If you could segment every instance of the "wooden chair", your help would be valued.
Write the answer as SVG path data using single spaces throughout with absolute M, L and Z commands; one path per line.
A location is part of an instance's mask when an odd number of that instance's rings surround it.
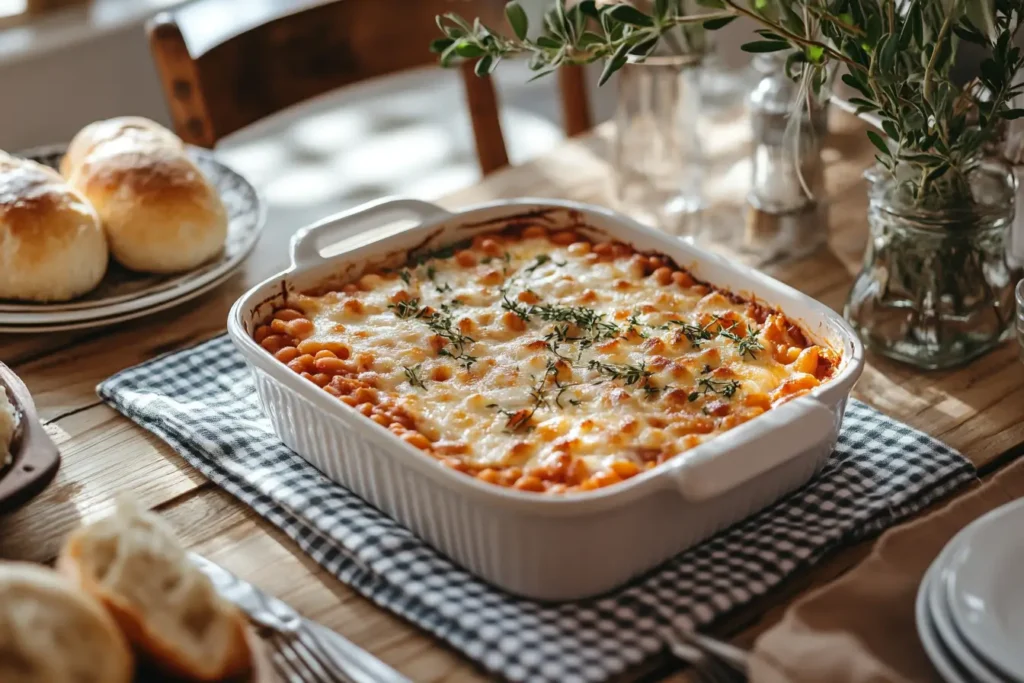
M 372 78 L 437 62 L 427 46 L 438 34 L 434 19 L 437 14 L 455 10 L 466 16 L 481 16 L 490 27 L 504 26 L 504 0 L 250 0 L 196 0 L 173 11 L 160 14 L 147 25 L 150 45 L 177 133 L 188 143 L 211 148 L 223 137 L 287 107 L 332 90 Z M 461 69 L 481 171 L 486 175 L 509 164 L 492 79 L 475 77 L 468 62 Z M 562 69 L 560 84 L 566 134 L 573 136 L 593 127 L 581 69 Z

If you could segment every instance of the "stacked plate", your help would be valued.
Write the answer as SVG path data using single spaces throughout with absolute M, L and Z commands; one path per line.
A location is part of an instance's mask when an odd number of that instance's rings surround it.
M 962 530 L 944 549 L 927 572 L 918 593 L 916 608 L 917 629 L 925 649 L 935 667 L 948 683 L 1024 683 L 1024 498 L 993 511 Z
M 258 241 L 264 222 L 264 210 L 256 190 L 241 176 L 215 159 L 211 151 L 190 147 L 189 153 L 220 195 L 229 219 L 228 234 L 224 249 L 216 258 L 194 270 L 174 275 L 155 275 L 130 272 L 112 261 L 104 279 L 96 289 L 84 296 L 71 302 L 44 304 L 0 300 L 0 333 L 36 333 L 97 327 L 133 319 L 175 306 L 201 295 L 222 283 L 238 269 Z M 54 146 L 26 151 L 18 155 L 57 168 L 67 146 Z

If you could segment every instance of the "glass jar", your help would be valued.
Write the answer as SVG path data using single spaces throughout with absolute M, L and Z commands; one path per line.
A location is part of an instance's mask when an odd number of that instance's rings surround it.
M 703 204 L 702 180 L 703 172 L 702 154 L 698 131 L 700 104 L 699 74 L 701 55 L 672 56 L 649 56 L 644 62 L 627 64 L 618 74 L 618 99 L 615 119 L 616 125 L 612 156 L 616 199 L 621 210 L 642 222 L 679 234 L 685 231 L 686 218 L 701 209 Z
M 875 168 L 865 175 L 870 182 L 868 219 L 870 235 L 862 267 L 849 294 L 844 313 L 871 351 L 926 369 L 939 369 L 959 365 L 984 354 L 1014 333 L 1014 287 L 1022 274 L 1021 264 L 1009 251 L 1014 215 L 1016 180 L 1006 166 L 988 164 L 973 173 L 969 185 L 975 202 L 969 207 L 957 206 L 944 210 L 926 209 L 914 205 L 903 186 L 888 172 Z

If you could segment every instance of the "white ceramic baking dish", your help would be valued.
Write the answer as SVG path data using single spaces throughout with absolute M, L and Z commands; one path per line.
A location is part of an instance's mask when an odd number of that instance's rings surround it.
M 297 233 L 292 241 L 292 267 L 248 291 L 232 308 L 227 326 L 233 341 L 252 368 L 260 401 L 282 441 L 331 479 L 357 493 L 471 572 L 512 593 L 543 600 L 577 599 L 606 592 L 776 500 L 808 481 L 821 468 L 834 446 L 848 396 L 864 365 L 862 346 L 847 322 L 826 306 L 773 279 L 602 208 L 567 202 L 524 199 L 476 206 L 454 214 L 430 204 L 412 200 L 384 200 L 329 218 Z M 524 218 L 579 227 L 582 233 L 615 238 L 644 251 L 660 251 L 715 285 L 778 307 L 816 340 L 842 352 L 842 362 L 833 380 L 641 475 L 598 491 L 548 496 L 491 486 L 442 466 L 287 368 L 253 341 L 252 332 L 290 292 L 307 290 L 330 280 L 346 282 L 377 266 L 399 266 L 414 249 L 441 247 Z M 398 231 L 371 231 L 399 219 L 413 219 L 416 226 Z M 320 251 L 342 240 L 340 252 L 326 258 Z

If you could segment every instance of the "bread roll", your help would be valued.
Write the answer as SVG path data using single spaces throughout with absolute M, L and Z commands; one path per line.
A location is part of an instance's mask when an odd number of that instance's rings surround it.
M 6 388 L 0 383 L 0 471 L 11 463 L 11 446 L 19 420 L 12 402 L 8 398 Z
M 205 575 L 193 566 L 167 524 L 157 515 L 143 510 L 133 503 L 121 501 L 114 515 L 79 529 L 70 536 L 58 560 L 58 568 L 106 606 L 130 641 L 145 659 L 164 672 L 195 681 L 216 681 L 241 675 L 249 670 L 251 657 L 245 634 L 245 619 L 233 605 L 221 598 Z
M 96 148 L 71 174 L 70 181 L 93 205 L 105 229 L 113 258 L 131 270 L 158 273 L 173 273 L 192 269 L 209 260 L 221 251 L 227 235 L 227 214 L 216 190 L 207 181 L 196 165 L 179 150 L 171 147 L 138 147 L 109 143 Z
M 127 642 L 110 616 L 96 600 L 78 591 L 72 583 L 52 570 L 28 563 L 0 562 L 0 680 L 4 683 L 130 683 L 133 676 L 133 660 Z
M 84 294 L 98 285 L 106 272 L 108 261 L 107 240 L 96 212 L 82 196 L 67 185 L 56 171 L 31 161 L 5 156 L 0 158 L 0 298 L 46 302 L 68 300 Z
M 122 148 L 167 147 L 179 150 L 184 150 L 184 144 L 180 138 L 162 126 L 148 119 L 140 117 L 118 117 L 89 124 L 75 136 L 60 164 L 60 173 L 68 178 L 92 152 L 109 143 Z

